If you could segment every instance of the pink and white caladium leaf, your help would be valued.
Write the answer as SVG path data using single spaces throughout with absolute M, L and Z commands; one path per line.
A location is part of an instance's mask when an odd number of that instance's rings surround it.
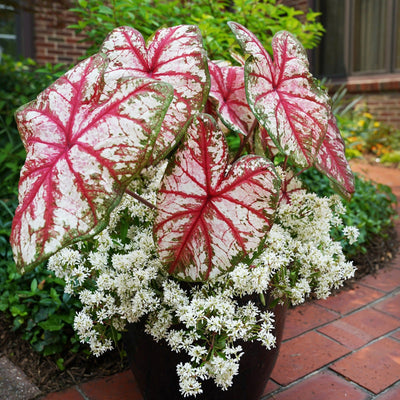
M 158 214 L 154 226 L 154 233 L 160 257 L 170 272 L 183 279 L 196 281 L 214 277 L 234 267 L 234 263 L 246 257 L 250 257 L 259 250 L 272 224 L 278 198 L 280 183 L 272 163 L 264 158 L 253 155 L 244 156 L 231 165 L 227 164 L 228 150 L 223 133 L 217 128 L 213 119 L 205 114 L 200 114 L 188 128 L 186 142 L 177 152 L 167 169 L 158 194 L 157 205 Z
M 256 119 L 247 102 L 244 79 L 244 68 L 232 66 L 221 66 L 213 62 L 209 61 L 208 65 L 211 79 L 211 87 L 209 96 L 215 105 L 216 110 L 223 123 L 230 129 L 244 136 L 249 134 Z
M 260 125 L 258 130 L 256 133 L 256 140 L 259 141 L 262 149 L 262 151 L 269 159 L 273 160 L 276 155 L 280 153 L 279 149 L 276 146 L 270 135 L 269 135 L 267 131 L 264 127 Z
M 148 77 L 171 84 L 174 89 L 174 97 L 165 117 L 151 157 L 149 161 L 153 164 L 165 157 L 182 136 L 193 115 L 202 110 L 207 99 L 210 86 L 210 80 L 207 65 L 207 56 L 202 44 L 202 37 L 198 27 L 190 25 L 182 25 L 174 27 L 161 29 L 157 31 L 147 45 L 142 35 L 136 30 L 130 27 L 120 27 L 113 30 L 103 43 L 100 51 L 106 55 L 109 61 L 109 65 L 105 74 L 106 81 L 115 82 L 116 78 L 129 76 Z
M 250 107 L 257 118 L 266 129 L 277 146 L 283 153 L 291 157 L 298 166 L 309 167 L 313 165 L 326 132 L 330 108 L 327 94 L 317 87 L 310 72 L 306 52 L 298 40 L 290 33 L 283 31 L 277 33 L 274 37 L 272 43 L 274 59 L 273 60 L 253 33 L 238 23 L 230 22 L 229 24 L 244 52 L 252 55 L 246 60 L 245 69 L 245 77 L 247 96 Z
M 293 196 L 297 193 L 304 190 L 302 183 L 296 176 L 293 170 L 288 169 L 286 170 L 281 170 L 280 176 L 281 180 L 281 186 L 279 196 L 279 204 L 290 204 Z
M 336 119 L 332 113 L 328 123 L 327 133 L 319 151 L 315 165 L 316 169 L 317 169 L 328 177 L 332 183 L 333 187 L 345 198 L 349 200 L 354 192 L 355 188 L 354 176 L 345 155 L 345 144 L 336 123 Z
M 61 77 L 38 96 L 36 100 L 20 108 L 16 114 L 18 127 L 27 152 L 26 162 L 21 171 L 19 187 L 19 203 L 12 225 L 11 242 L 17 266 L 24 271 L 32 268 L 63 247 L 71 243 L 94 235 L 105 227 L 109 213 L 119 202 L 127 186 L 144 166 L 155 141 L 164 115 L 172 98 L 173 88 L 168 84 L 148 79 L 124 79 L 117 81 L 113 92 L 104 92 L 103 87 L 103 71 L 105 66 L 103 57 L 96 55 L 82 62 Z

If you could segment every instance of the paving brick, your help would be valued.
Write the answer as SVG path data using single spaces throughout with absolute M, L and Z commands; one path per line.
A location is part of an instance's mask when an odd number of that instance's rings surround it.
M 4 356 L 0 358 L 0 399 L 15 400 L 29 400 L 35 398 L 41 393 L 39 389 L 29 381 L 26 375 L 9 360 Z
M 316 332 L 312 331 L 303 335 L 282 343 L 277 362 L 271 376 L 272 379 L 278 383 L 285 386 L 310 373 L 336 360 L 349 352 L 347 348 L 331 340 Z
M 400 280 L 400 268 L 394 268 L 393 266 L 389 266 L 379 271 L 377 274 L 375 274 L 366 276 L 360 280 L 360 284 L 365 285 L 374 289 L 381 290 L 385 292 L 390 292 L 397 288 L 399 284 Z
M 400 383 L 397 384 L 390 388 L 382 394 L 379 395 L 375 397 L 375 400 L 399 400 L 400 398 Z
M 326 309 L 320 307 L 312 303 L 309 303 L 297 306 L 294 308 L 289 310 L 286 317 L 283 335 L 283 341 L 292 338 L 312 329 L 334 320 L 338 317 L 338 314 Z
M 43 398 L 42 400 L 85 400 L 85 399 L 75 388 L 71 388 L 66 390 L 58 392 L 52 393 Z
M 319 305 L 344 315 L 356 310 L 385 295 L 385 293 L 373 289 L 369 287 L 356 284 L 352 289 L 344 290 L 324 300 L 320 300 L 317 302 Z
M 372 309 L 365 309 L 349 315 L 339 320 L 333 322 L 317 330 L 349 348 L 354 350 L 389 332 L 394 330 L 399 327 L 400 321 L 379 311 Z
M 91 400 L 143 400 L 143 398 L 138 387 L 135 379 L 131 371 L 126 371 L 116 375 L 92 381 L 81 385 L 80 387 L 83 393 Z
M 391 297 L 390 297 L 381 302 L 380 302 L 374 306 L 374 308 L 381 311 L 400 319 L 400 293 L 395 296 Z
M 400 329 L 399 329 L 391 335 L 391 337 L 396 339 L 400 341 Z
M 269 394 L 280 388 L 281 386 L 276 383 L 270 379 L 267 384 L 264 390 L 263 395 L 264 396 Z
M 324 371 L 312 376 L 284 391 L 274 395 L 273 400 L 322 400 L 339 400 L 343 399 L 356 400 L 367 400 L 371 398 L 367 393 L 344 379 L 331 372 Z
M 334 363 L 330 368 L 339 373 L 348 379 L 366 388 L 376 394 L 378 394 L 399 380 L 400 376 L 400 343 L 390 338 L 384 338 L 367 346 Z

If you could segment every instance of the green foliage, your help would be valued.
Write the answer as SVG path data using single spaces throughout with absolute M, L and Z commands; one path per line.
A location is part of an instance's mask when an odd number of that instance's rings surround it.
M 396 197 L 388 186 L 380 184 L 376 184 L 355 174 L 355 192 L 351 200 L 345 204 L 347 210 L 343 218 L 345 225 L 358 227 L 360 234 L 358 241 L 351 245 L 344 241 L 342 243 L 346 256 L 351 258 L 360 253 L 366 254 L 369 245 L 374 239 L 374 237 L 379 236 L 386 238 L 388 228 L 392 226 L 396 213 L 394 205 L 397 203 Z M 327 178 L 314 169 L 310 169 L 301 175 L 304 183 L 311 190 L 322 196 L 329 196 L 335 194 Z M 340 240 L 342 238 L 336 237 Z
M 382 156 L 380 160 L 381 163 L 386 164 L 384 163 L 399 164 L 400 162 L 400 151 L 392 151 L 394 152 L 387 153 L 383 155 Z
M 274 34 L 281 30 L 287 30 L 296 35 L 306 49 L 314 48 L 319 42 L 324 30 L 321 24 L 317 21 L 319 14 L 311 11 L 306 14 L 293 8 L 285 6 L 274 0 L 222 0 L 216 1 L 202 0 L 128 0 L 78 0 L 76 7 L 72 9 L 79 17 L 79 22 L 71 27 L 79 32 L 83 32 L 93 44 L 88 53 L 94 53 L 110 31 L 116 27 L 126 25 L 134 27 L 146 37 L 150 35 L 156 30 L 162 27 L 184 24 L 193 24 L 198 25 L 203 34 L 205 47 L 209 54 L 209 59 L 229 59 L 230 52 L 239 52 L 239 46 L 226 23 L 232 20 L 238 22 L 257 34 L 258 38 L 262 41 L 267 50 L 271 50 L 271 40 Z M 304 17 L 305 23 L 300 22 L 300 17 Z
M 22 338 L 30 343 L 35 350 L 44 355 L 49 355 L 62 352 L 66 350 L 77 351 L 80 346 L 72 328 L 75 311 L 80 307 L 79 301 L 63 293 L 65 283 L 43 268 L 37 268 L 36 270 L 22 276 L 17 273 L 15 266 L 12 262 L 5 263 L 3 259 L 0 268 L 0 311 L 10 313 L 13 319 L 13 330 L 18 330 L 22 332 Z

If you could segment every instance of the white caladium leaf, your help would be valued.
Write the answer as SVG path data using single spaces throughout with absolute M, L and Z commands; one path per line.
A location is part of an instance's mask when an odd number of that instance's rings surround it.
M 66 245 L 94 234 L 104 228 L 109 213 L 118 203 L 126 187 L 145 164 L 155 141 L 164 115 L 172 98 L 173 91 L 170 85 L 148 79 L 120 79 L 112 92 L 103 92 L 103 80 L 104 58 L 99 56 L 94 56 L 82 62 L 65 74 L 39 95 L 37 99 L 17 111 L 16 119 L 27 154 L 26 162 L 21 172 L 19 187 L 19 203 L 13 222 L 11 240 L 17 266 L 26 270 L 33 267 Z
M 305 50 L 295 37 L 289 33 L 284 31 L 278 32 L 274 37 L 272 43 L 274 59 L 268 54 L 254 34 L 241 25 L 231 21 L 229 24 L 243 50 L 250 55 L 245 64 L 245 79 L 248 102 L 253 112 L 262 125 L 267 129 L 270 135 L 280 150 L 292 158 L 297 165 L 304 167 L 311 166 L 314 162 L 317 156 L 319 148 L 325 136 L 330 111 L 329 99 L 326 93 L 317 87 L 309 71 L 309 66 Z
M 246 136 L 251 130 L 255 121 L 255 117 L 250 108 L 247 102 L 244 79 L 244 67 L 224 66 L 209 61 L 208 63 L 211 79 L 210 97 L 216 106 L 217 113 L 225 125 L 230 129 L 242 135 Z
M 256 252 L 260 248 L 267 233 L 271 226 L 278 198 L 280 183 L 271 162 L 262 157 L 251 155 L 242 157 L 232 165 L 227 165 L 228 151 L 223 133 L 217 129 L 214 120 L 206 114 L 200 114 L 188 128 L 186 143 L 177 152 L 171 161 L 163 179 L 158 196 L 157 205 L 158 214 L 154 226 L 154 232 L 161 260 L 165 263 L 170 273 L 189 280 L 203 280 L 215 276 L 234 267 L 233 263 Z
M 345 198 L 350 199 L 355 190 L 354 176 L 345 155 L 345 146 L 344 141 L 337 126 L 335 117 L 332 113 L 328 125 L 327 133 L 319 151 L 315 165 L 316 168 L 330 179 L 335 189 Z
M 111 32 L 102 45 L 101 50 L 108 57 L 109 65 L 105 74 L 106 81 L 128 76 L 147 77 L 169 83 L 174 87 L 174 97 L 167 112 L 150 161 L 157 161 L 164 157 L 182 136 L 193 115 L 202 110 L 207 98 L 210 86 L 210 80 L 207 68 L 207 60 L 206 53 L 202 45 L 202 37 L 198 27 L 189 25 L 182 25 L 174 27 L 159 29 L 147 45 L 142 35 L 135 29 L 128 27 L 120 27 Z

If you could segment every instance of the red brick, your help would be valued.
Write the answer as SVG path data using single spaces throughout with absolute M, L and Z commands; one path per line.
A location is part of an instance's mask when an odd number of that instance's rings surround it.
M 388 389 L 384 394 L 380 394 L 379 396 L 375 397 L 375 400 L 399 400 L 400 398 L 400 383 Z
M 391 337 L 399 340 L 400 342 L 400 328 L 399 330 L 391 335 Z
M 355 285 L 354 288 L 347 290 L 343 290 L 335 295 L 331 296 L 324 300 L 319 300 L 318 304 L 322 306 L 335 311 L 341 314 L 346 314 L 356 310 L 385 295 L 384 293 L 365 286 Z
M 300 336 L 299 336 L 282 344 L 276 365 L 272 373 L 271 378 L 278 383 L 285 386 L 310 373 L 334 361 L 348 353 L 350 351 L 343 346 L 318 333 L 312 331 Z
M 381 302 L 374 306 L 374 308 L 383 312 L 391 315 L 400 319 L 400 294 L 396 294 L 398 295 L 389 298 Z M 400 325 L 400 320 L 399 322 L 399 327 Z
M 264 391 L 263 396 L 264 396 L 271 393 L 280 388 L 280 385 L 279 385 L 270 379 L 267 384 Z
M 283 341 L 299 335 L 314 328 L 322 325 L 336 319 L 338 315 L 331 311 L 324 309 L 313 303 L 307 303 L 296 307 L 289 310 L 286 317 L 283 335 Z
M 389 266 L 379 271 L 376 275 L 369 275 L 364 278 L 360 281 L 361 284 L 380 290 L 387 292 L 392 291 L 397 288 L 400 282 L 400 269 Z
M 72 388 L 59 392 L 52 393 L 43 398 L 42 400 L 85 400 L 83 396 L 74 388 Z
M 317 330 L 351 349 L 356 349 L 389 332 L 394 330 L 400 326 L 400 321 L 381 312 L 371 309 L 364 309 L 334 322 Z
M 138 387 L 135 379 L 131 371 L 126 371 L 116 375 L 83 384 L 80 387 L 84 394 L 91 400 L 143 400 L 143 398 Z
M 384 338 L 365 347 L 334 363 L 330 368 L 339 373 L 348 379 L 366 388 L 376 394 L 381 392 L 399 380 L 400 374 L 400 343 L 390 338 Z
M 272 398 L 275 400 L 322 400 L 338 400 L 342 399 L 357 400 L 367 400 L 370 398 L 368 394 L 347 381 L 331 372 L 323 371 L 299 383 L 284 391 L 277 394 Z

